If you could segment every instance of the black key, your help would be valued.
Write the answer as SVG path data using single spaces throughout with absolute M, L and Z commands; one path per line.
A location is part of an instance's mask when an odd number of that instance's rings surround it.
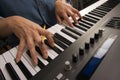
M 69 31 L 65 29 L 62 29 L 61 31 L 66 34 L 75 39 L 78 39 L 79 36 L 76 35 Z
M 0 71 L 0 80 L 6 80 L 3 74 L 1 68 Z
M 32 78 L 32 75 L 22 62 L 23 61 L 19 61 L 17 64 L 23 73 L 26 77 L 28 79 Z
M 104 11 L 109 12 L 111 9 L 100 6 L 101 7 L 96 8 L 96 9 Z
M 78 19 L 78 21 L 80 21 L 88 25 L 93 26 L 93 24 L 89 23 L 89 22 L 84 20 Z
M 94 23 L 98 22 L 94 20 L 86 17 L 84 15 L 83 19 L 89 21 L 93 23 Z
M 89 14 L 102 18 L 103 16 L 103 15 L 96 13 L 90 12 Z
M 98 21 L 101 20 L 97 18 L 89 15 L 84 15 L 86 16 L 94 19 Z M 91 26 L 93 26 L 92 24 Z M 89 25 L 89 24 L 88 23 L 88 25 Z
M 73 28 L 69 27 L 65 27 L 66 29 L 71 31 L 80 36 L 82 35 L 79 31 Z
M 47 40 L 44 41 L 46 45 L 50 47 L 52 49 L 59 54 L 63 53 L 62 52 L 60 49 L 55 46 L 53 47 L 50 46 Z
M 61 41 L 69 46 L 73 43 L 72 42 L 62 36 L 57 33 L 55 33 L 54 36 L 55 37 Z
M 81 26 L 85 27 L 86 30 L 92 27 L 89 27 L 91 26 L 86 25 L 83 23 L 79 22 L 79 25 L 83 25 Z
M 96 11 L 93 11 L 89 13 L 94 13 L 100 15 L 101 16 L 105 16 L 107 14 L 105 13 Z
M 107 14 L 106 13 L 102 11 L 96 9 L 91 12 L 97 13 L 103 15 Z
M 10 63 L 6 63 L 5 66 L 8 72 L 12 79 L 13 80 L 20 80 L 19 76 L 18 75 L 11 64 Z
M 36 51 L 42 56 L 43 56 L 41 50 L 40 51 L 39 47 L 35 46 Z M 48 58 L 46 60 L 49 62 L 53 61 L 52 60 L 48 55 Z
M 68 46 L 63 43 L 59 40 L 57 38 L 53 37 L 55 43 L 61 47 L 65 50 Z
M 75 24 L 73 23 L 74 26 L 84 31 L 87 31 L 87 29 L 78 24 Z
M 46 66 L 38 59 L 38 66 L 42 69 Z M 28 49 L 26 52 L 29 57 L 31 58 L 30 51 Z

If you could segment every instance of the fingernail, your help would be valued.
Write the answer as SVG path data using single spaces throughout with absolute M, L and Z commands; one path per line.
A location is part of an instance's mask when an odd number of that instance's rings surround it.
M 17 63 L 21 60 L 19 58 L 16 58 L 16 63 Z
M 54 47 L 54 42 L 52 42 L 52 47 Z
M 38 63 L 38 60 L 36 59 L 33 60 L 34 62 L 35 67 Z
M 44 53 L 43 58 L 46 59 L 48 58 L 48 54 L 46 53 Z

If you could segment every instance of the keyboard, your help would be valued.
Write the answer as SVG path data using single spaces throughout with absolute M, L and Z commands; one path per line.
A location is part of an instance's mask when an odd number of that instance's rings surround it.
M 57 24 L 48 29 L 47 30 L 54 34 L 53 38 L 55 42 L 55 47 L 50 47 L 47 40 L 45 40 L 46 47 L 48 52 L 48 59 L 43 59 L 42 56 L 41 52 L 37 46 L 35 47 L 38 54 L 38 64 L 37 66 L 33 66 L 31 57 L 29 54 L 29 50 L 25 49 L 23 53 L 23 55 L 20 62 L 16 64 L 15 59 L 18 47 L 18 46 L 12 48 L 1 55 L 0 56 L 0 80 L 112 80 L 110 76 L 109 77 L 107 76 L 101 77 L 99 70 L 103 70 L 100 68 L 93 70 L 92 74 L 90 74 L 86 79 L 82 73 L 86 67 L 89 63 L 95 54 L 98 49 L 99 51 L 99 48 L 107 47 L 105 46 L 101 47 L 102 44 L 103 46 L 107 40 L 107 43 L 105 44 L 109 44 L 109 38 L 111 39 L 115 37 L 115 42 L 119 43 L 120 38 L 120 33 L 119 29 L 108 27 L 106 26 L 108 22 L 113 17 L 120 17 L 120 11 L 119 9 L 120 5 L 118 0 L 99 0 L 99 1 L 80 11 L 80 12 L 83 17 L 82 19 L 78 19 L 79 24 L 75 24 L 73 21 L 74 28 L 72 28 L 66 25 L 61 25 Z M 119 48 L 115 47 L 117 53 L 119 52 Z M 116 45 L 120 46 L 119 44 Z M 109 71 L 108 69 L 106 72 Z

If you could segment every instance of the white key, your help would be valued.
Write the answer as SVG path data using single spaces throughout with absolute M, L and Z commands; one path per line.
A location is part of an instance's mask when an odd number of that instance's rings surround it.
M 94 9 L 107 1 L 109 0 L 100 0 L 96 2 L 88 7 L 87 7 L 84 9 L 80 11 L 82 17 L 83 16 L 86 14 L 87 14 Z
M 53 27 L 48 29 L 48 31 L 49 31 L 53 34 L 58 33 L 62 34 L 60 35 L 68 39 L 69 41 L 70 39 L 73 43 L 75 40 L 75 39 L 69 36 L 64 33 L 63 34 L 60 30 L 64 28 L 65 28 L 65 27 L 57 25 L 56 25 Z
M 47 51 L 53 55 L 54 55 L 54 59 L 55 58 L 60 54 L 58 54 L 47 46 L 46 47 Z
M 58 31 L 56 32 L 63 30 L 61 29 L 65 28 L 65 26 L 57 24 L 53 27 L 51 28 L 56 31 Z
M 82 19 L 82 20 L 86 22 L 94 25 L 95 24 L 86 20 Z M 98 17 L 88 14 L 91 16 L 95 17 L 99 19 Z
M 53 61 L 55 58 L 56 57 L 52 54 L 47 50 L 49 58 L 50 57 Z
M 34 66 L 32 62 L 32 60 L 28 55 L 26 52 L 27 49 L 25 49 L 23 53 L 23 56 L 31 66 L 36 72 L 38 72 L 42 69 L 38 66 Z M 18 49 L 18 46 L 15 47 Z
M 58 32 L 58 34 L 59 34 L 65 38 L 71 41 L 71 42 L 75 42 L 75 39 L 69 36 L 62 32 Z
M 7 63 L 11 63 L 11 64 L 18 75 L 20 79 L 24 80 L 28 80 L 27 79 L 24 75 L 20 69 L 17 65 L 15 61 L 13 56 L 11 55 L 9 51 L 8 51 L 4 53 L 3 56 L 6 62 Z
M 77 30 L 82 34 L 84 34 L 86 32 L 76 27 L 73 28 Z
M 53 34 L 55 34 L 57 31 L 52 30 L 52 28 L 50 28 L 47 30 Z
M 59 46 L 60 45 L 54 44 L 54 46 L 55 46 L 63 52 L 65 50 Z
M 61 29 L 66 28 L 64 26 L 57 24 L 53 26 L 50 29 L 55 31 L 55 33 L 60 31 Z M 48 29 L 48 30 L 50 30 Z M 51 31 L 50 32 L 51 32 Z
M 38 58 L 44 65 L 48 65 L 49 63 L 47 60 L 43 59 L 39 53 L 38 54 Z
M 35 71 L 38 72 L 41 70 L 39 66 L 34 66 L 32 62 L 32 60 L 25 51 L 23 54 L 23 56 L 28 62 Z
M 33 76 L 38 72 L 35 72 L 35 71 L 31 66 L 22 55 L 21 60 L 22 62 L 30 72 Z M 15 47 L 10 50 L 11 54 L 15 57 L 13 58 L 16 58 L 17 50 L 17 48 Z
M 5 67 L 6 62 L 5 61 L 2 55 L 0 55 L 0 68 L 3 73 L 4 76 L 6 80 L 12 80 L 8 72 Z

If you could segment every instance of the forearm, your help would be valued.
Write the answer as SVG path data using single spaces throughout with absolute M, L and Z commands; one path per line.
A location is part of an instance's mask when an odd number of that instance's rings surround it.
M 7 19 L 5 18 L 0 18 L 0 38 L 6 37 L 7 36 L 11 34 L 12 33 L 10 27 L 8 26 Z

